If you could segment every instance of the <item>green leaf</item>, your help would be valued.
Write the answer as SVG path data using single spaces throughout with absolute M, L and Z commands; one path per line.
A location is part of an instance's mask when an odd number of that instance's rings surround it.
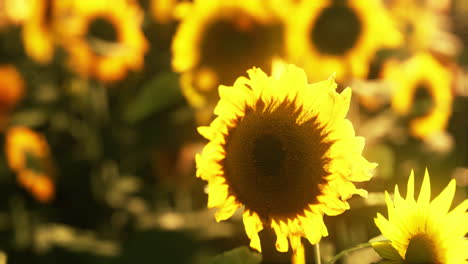
M 124 113 L 124 119 L 130 123 L 136 123 L 146 118 L 152 114 L 161 111 L 182 98 L 182 95 L 179 88 L 179 79 L 177 74 L 172 72 L 166 72 L 160 74 L 143 86 L 140 92 L 132 102 L 128 106 Z
M 371 243 L 371 244 L 374 249 L 383 259 L 397 261 L 402 261 L 396 263 L 403 263 L 403 259 L 402 258 L 394 247 L 388 242 L 373 242 L 375 243 Z
M 211 262 L 211 264 L 256 264 L 261 263 L 262 259 L 262 255 L 256 252 L 245 246 L 242 246 L 225 252 L 215 257 Z

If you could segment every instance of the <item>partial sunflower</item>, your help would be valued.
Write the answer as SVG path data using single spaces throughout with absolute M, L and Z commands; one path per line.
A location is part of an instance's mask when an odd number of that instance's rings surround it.
M 7 26 L 14 25 L 22 24 L 28 17 L 30 13 L 31 3 L 32 0 L 0 0 L 0 29 Z
M 438 38 L 442 32 L 441 25 L 443 24 L 442 17 L 438 14 L 426 4 L 421 3 L 425 1 L 416 2 L 418 1 L 397 0 L 390 3 L 390 13 L 400 31 L 403 33 L 405 40 L 405 46 L 409 48 L 412 51 L 423 51 L 428 50 L 432 46 L 437 44 Z
M 393 88 L 393 94 L 391 104 L 393 110 L 401 115 L 406 115 L 411 119 L 409 124 L 410 132 L 413 136 L 423 139 L 427 138 L 436 133 L 442 132 L 446 129 L 452 110 L 452 103 L 453 97 L 451 88 L 453 83 L 454 77 L 451 71 L 442 65 L 429 53 L 417 53 L 410 58 L 403 62 L 398 62 L 392 61 L 384 65 L 383 74 L 383 78 L 389 81 Z M 411 112 L 412 108 L 415 111 Z
M 288 237 L 293 251 L 299 249 L 301 237 L 305 237 L 313 244 L 319 242 L 321 237 L 329 235 L 323 220 L 323 215 L 339 215 L 349 208 L 348 200 L 354 193 L 366 197 L 367 191 L 355 187 L 352 181 L 368 181 L 376 164 L 370 163 L 361 155 L 364 145 L 364 138 L 356 137 L 351 122 L 345 118 L 350 104 L 351 89 L 347 88 L 339 95 L 335 90 L 337 86 L 333 79 L 308 85 L 304 70 L 289 64 L 283 71 L 269 78 L 261 69 L 255 68 L 248 71 L 249 78 L 239 77 L 232 87 L 220 85 L 219 90 L 221 98 L 214 111 L 217 116 L 210 126 L 199 127 L 198 131 L 209 141 L 200 154 L 196 156 L 197 176 L 208 182 L 208 208 L 218 208 L 215 217 L 217 221 L 228 219 L 240 207 L 244 207 L 243 219 L 246 232 L 251 241 L 249 246 L 261 252 L 260 240 L 258 234 L 265 226 L 273 228 L 277 237 L 276 247 L 278 251 L 284 252 L 288 250 Z
M 2 131 L 8 121 L 8 118 L 11 111 L 23 96 L 24 90 L 24 82 L 20 74 L 14 66 L 8 65 L 1 65 L 0 68 L 0 131 Z
M 161 23 L 159 24 L 164 24 L 175 21 L 176 18 L 183 14 L 185 10 L 189 7 L 191 0 L 151 0 L 150 7 L 151 13 L 156 22 Z
M 36 199 L 42 202 L 50 201 L 54 195 L 54 185 L 52 179 L 53 169 L 50 154 L 49 147 L 46 140 L 43 136 L 28 128 L 24 127 L 12 127 L 6 131 L 6 147 L 7 161 L 9 166 L 17 175 L 18 183 L 33 194 Z
M 142 11 L 138 6 L 135 1 L 121 0 L 83 0 L 74 2 L 70 17 L 68 17 L 66 30 L 62 31 L 64 49 L 68 52 L 70 57 L 69 62 L 71 68 L 86 77 L 94 77 L 100 80 L 108 82 L 120 80 L 125 77 L 127 70 L 140 70 L 144 62 L 144 55 L 148 49 L 148 45 L 141 28 L 143 17 Z
M 382 48 L 390 48 L 398 46 L 402 39 L 400 34 L 393 25 L 391 20 L 380 0 L 351 0 L 345 1 L 316 0 L 312 1 L 301 1 L 297 6 L 295 14 L 291 16 L 288 22 L 286 39 L 288 55 L 291 60 L 303 66 L 312 80 L 321 80 L 325 78 L 332 72 L 336 72 L 338 80 L 355 77 L 362 78 L 367 76 L 369 69 L 369 63 L 377 51 Z M 385 36 L 381 37 L 384 31 Z
M 418 198 L 414 199 L 414 176 L 412 171 L 408 181 L 406 199 L 400 195 L 398 186 L 395 187 L 393 202 L 388 192 L 385 193 L 388 210 L 388 221 L 379 213 L 375 219 L 375 223 L 385 237 L 391 241 L 387 242 L 380 242 L 373 244 L 375 250 L 386 260 L 381 263 L 404 264 L 419 264 L 423 263 L 446 264 L 457 264 L 468 263 L 468 241 L 465 237 L 468 232 L 468 200 L 465 200 L 451 211 L 449 212 L 456 188 L 455 180 L 451 181 L 448 185 L 434 200 L 430 201 L 431 191 L 429 174 L 426 170 Z
M 198 112 L 202 123 L 208 123 L 213 109 L 219 99 L 217 92 L 218 85 L 232 85 L 236 78 L 244 74 L 246 70 L 254 66 L 258 66 L 269 72 L 273 58 L 282 56 L 284 52 L 283 45 L 283 21 L 267 8 L 268 1 L 254 0 L 241 1 L 233 0 L 220 1 L 202 0 L 195 0 L 185 12 L 174 38 L 172 48 L 173 55 L 172 64 L 174 71 L 182 73 L 181 80 L 182 91 L 189 102 Z
M 50 62 L 54 55 L 55 46 L 59 37 L 57 36 L 57 32 L 62 25 L 61 19 L 65 14 L 70 1 L 68 0 L 30 0 L 29 6 L 28 15 L 23 24 L 22 35 L 24 48 L 27 54 L 36 61 L 43 64 Z

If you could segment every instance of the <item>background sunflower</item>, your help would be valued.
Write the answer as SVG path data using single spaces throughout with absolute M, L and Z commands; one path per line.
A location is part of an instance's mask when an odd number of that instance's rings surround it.
M 451 114 L 452 105 L 452 87 L 454 79 L 453 73 L 448 70 L 430 54 L 424 53 L 416 53 L 414 56 L 403 62 L 390 62 L 384 66 L 383 73 L 383 78 L 388 79 L 393 90 L 392 103 L 392 108 L 399 114 L 408 116 L 410 133 L 415 137 L 424 138 L 429 138 L 435 134 L 444 132 L 447 126 L 448 120 Z M 409 113 L 410 109 L 416 109 L 411 107 L 411 103 L 417 103 L 423 105 L 415 108 L 421 112 Z M 424 99 L 424 94 L 428 95 Z
M 431 192 L 437 194 L 456 178 L 456 190 L 452 204 L 460 204 L 467 198 L 468 174 L 468 88 L 468 34 L 468 7 L 465 0 L 371 1 L 355 0 L 279 0 L 218 1 L 214 0 L 180 1 L 136 0 L 100 1 L 60 0 L 0 0 L 0 191 L 0 264 L 6 259 L 10 263 L 107 263 L 111 264 L 134 263 L 265 263 L 313 263 L 316 248 L 306 240 L 319 241 L 322 263 L 376 263 L 382 259 L 369 245 L 369 240 L 382 234 L 373 221 L 377 212 L 386 212 L 385 189 L 392 198 L 394 185 L 406 186 L 411 169 L 415 170 L 415 185 L 419 187 L 426 166 L 431 174 Z M 339 120 L 350 120 L 355 134 L 349 129 L 335 138 L 348 135 L 348 148 L 336 141 L 329 149 L 334 155 L 333 176 L 360 169 L 356 158 L 379 164 L 371 180 L 363 182 L 327 178 L 319 184 L 330 187 L 318 202 L 314 200 L 320 189 L 314 179 L 296 171 L 294 178 L 304 184 L 275 181 L 252 185 L 248 198 L 257 196 L 261 187 L 275 191 L 271 199 L 280 211 L 273 206 L 259 215 L 251 213 L 268 203 L 266 198 L 234 212 L 230 218 L 218 223 L 213 215 L 224 218 L 246 200 L 223 199 L 228 184 L 196 178 L 196 154 L 207 156 L 206 139 L 197 132 L 197 127 L 213 123 L 213 111 L 220 98 L 218 83 L 233 89 L 221 88 L 222 104 L 237 103 L 250 67 L 261 67 L 269 82 L 278 83 L 288 63 L 303 68 L 310 83 L 326 80 L 335 72 L 336 91 L 328 86 L 330 93 L 319 100 L 312 95 L 302 102 L 291 98 L 274 113 L 278 118 L 288 111 L 300 118 L 305 108 L 293 112 L 296 106 L 312 101 L 321 102 L 316 111 L 341 114 Z M 24 142 L 31 145 L 43 142 L 47 144 L 47 155 L 26 155 L 26 165 L 20 170 L 11 168 L 8 157 L 9 135 L 18 126 L 34 136 Z M 303 123 L 301 129 L 260 129 L 262 124 L 253 118 L 251 124 L 259 134 L 268 133 L 274 138 L 312 129 L 313 122 Z M 294 74 L 270 95 L 283 98 L 306 81 L 303 74 Z M 256 161 L 265 174 L 273 174 L 280 165 L 281 155 L 266 155 Z M 414 121 L 439 107 L 436 125 L 424 125 L 416 132 Z M 255 153 L 283 153 L 279 144 L 267 136 Z M 328 203 L 320 213 L 297 214 L 302 205 Z M 239 121 L 227 116 L 231 113 L 243 114 L 247 109 L 223 109 L 223 121 L 234 120 L 224 127 L 232 129 Z M 288 221 L 267 221 L 264 216 L 274 212 L 298 216 Z M 425 79 L 428 92 L 418 92 L 416 81 Z M 361 189 L 368 191 L 367 199 L 351 194 Z M 320 135 L 304 132 L 302 143 Z M 241 147 L 237 153 L 238 159 L 249 159 Z M 251 249 L 250 244 L 261 247 L 261 253 Z M 206 174 L 220 170 L 208 166 Z M 204 136 L 209 136 L 210 129 L 201 129 Z M 365 137 L 365 148 L 361 151 L 362 143 L 360 137 Z M 290 145 L 311 148 L 308 144 Z M 167 10 L 155 15 L 154 10 Z
M 212 116 L 211 112 L 219 99 L 216 88 L 221 84 L 231 86 L 237 77 L 245 74 L 246 70 L 254 66 L 260 67 L 270 72 L 272 60 L 277 57 L 284 55 L 283 33 L 284 29 L 283 22 L 275 13 L 269 10 L 268 1 L 251 0 L 247 1 L 215 1 L 197 0 L 186 11 L 187 15 L 182 17 L 173 41 L 172 48 L 173 53 L 172 64 L 174 71 L 182 73 L 181 86 L 188 101 L 198 110 L 200 123 L 208 124 Z
M 141 29 L 141 25 L 143 17 L 140 8 L 133 2 L 124 0 L 114 1 L 101 0 L 99 1 L 78 1 L 72 5 L 69 11 L 71 15 L 65 20 L 66 29 L 62 31 L 63 44 L 65 49 L 69 54 L 71 67 L 79 73 L 87 77 L 94 77 L 102 81 L 115 81 L 124 78 L 127 70 L 140 70 L 143 64 L 143 57 L 148 48 L 146 40 Z
M 292 61 L 304 67 L 312 80 L 320 80 L 328 77 L 331 72 L 336 72 L 338 81 L 355 78 L 364 78 L 368 73 L 369 63 L 379 49 L 397 47 L 401 42 L 401 36 L 394 26 L 381 1 L 363 1 L 357 0 L 343 1 L 322 0 L 318 1 L 302 1 L 296 5 L 295 16 L 288 16 L 287 37 L 286 36 L 288 55 Z M 385 32 L 385 38 L 380 37 L 380 32 Z

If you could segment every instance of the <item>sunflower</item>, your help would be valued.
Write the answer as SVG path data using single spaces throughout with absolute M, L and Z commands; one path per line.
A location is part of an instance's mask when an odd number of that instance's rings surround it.
M 30 0 L 29 6 L 28 15 L 23 24 L 22 35 L 24 48 L 27 54 L 36 61 L 43 64 L 50 62 L 54 55 L 54 51 L 57 37 L 56 34 L 57 28 L 60 24 L 59 19 L 70 1 L 64 0 Z
M 52 179 L 52 174 L 53 170 L 51 162 L 49 148 L 47 142 L 43 136 L 26 127 L 13 127 L 8 129 L 6 136 L 6 147 L 7 161 L 10 169 L 17 173 L 17 181 L 33 194 L 37 200 L 44 202 L 51 200 L 54 194 L 54 185 Z
M 7 122 L 7 119 L 10 112 L 22 97 L 24 92 L 24 82 L 21 76 L 14 66 L 8 65 L 2 65 L 0 68 L 0 126 L 0 130 L 2 130 Z
M 165 24 L 172 20 L 173 18 L 173 13 L 176 5 L 178 1 L 176 0 L 152 0 L 150 3 L 150 7 L 153 17 L 158 23 Z
M 286 38 L 288 54 L 291 60 L 304 66 L 311 79 L 318 80 L 325 78 L 332 72 L 336 72 L 338 80 L 351 77 L 363 77 L 367 75 L 370 61 L 378 49 L 395 47 L 401 43 L 401 35 L 394 27 L 380 0 L 371 1 L 365 0 L 334 1 L 330 0 L 315 0 L 313 1 L 302 1 L 298 4 L 294 16 L 289 15 Z M 381 33 L 385 32 L 384 38 Z
M 422 4 L 416 1 L 399 0 L 397 1 L 393 1 L 390 6 L 390 13 L 396 22 L 397 27 L 404 33 L 406 46 L 413 51 L 420 51 L 427 50 L 437 39 L 441 31 L 440 25 L 442 24 L 441 16 L 438 14 L 426 4 Z
M 215 214 L 216 221 L 228 219 L 239 207 L 244 206 L 243 221 L 252 248 L 261 251 L 260 240 L 258 234 L 264 227 L 271 227 L 275 231 L 277 238 L 276 247 L 278 251 L 284 252 L 288 250 L 288 237 L 293 251 L 299 249 L 301 237 L 306 237 L 313 245 L 329 234 L 323 220 L 323 215 L 339 215 L 349 208 L 347 201 L 353 194 L 366 195 L 366 191 L 355 187 L 352 181 L 367 181 L 372 177 L 372 170 L 377 164 L 370 163 L 361 155 L 364 145 L 364 138 L 355 136 L 353 126 L 349 120 L 345 119 L 350 103 L 351 89 L 347 88 L 340 94 L 336 93 L 336 84 L 333 79 L 308 85 L 304 70 L 289 64 L 282 72 L 270 77 L 257 67 L 248 71 L 249 78 L 239 77 L 233 86 L 219 86 L 220 100 L 214 111 L 217 116 L 210 126 L 199 127 L 198 131 L 209 141 L 200 154 L 196 155 L 197 176 L 208 182 L 208 208 L 219 208 Z
M 393 61 L 384 65 L 383 73 L 383 77 L 389 81 L 394 90 L 391 103 L 392 108 L 396 112 L 402 115 L 409 115 L 412 107 L 417 109 L 419 113 L 414 113 L 414 117 L 410 122 L 410 133 L 415 137 L 424 139 L 436 133 L 444 131 L 447 126 L 452 109 L 452 102 L 453 98 L 451 88 L 453 80 L 453 74 L 436 60 L 433 56 L 428 53 L 417 53 L 407 60 L 401 63 Z M 422 98 L 424 94 L 432 100 L 420 100 L 421 104 L 414 107 L 415 102 L 414 98 L 419 93 Z M 431 101 L 433 102 L 431 107 L 428 107 Z
M 124 78 L 127 70 L 140 70 L 144 62 L 144 55 L 148 48 L 148 44 L 141 29 L 143 17 L 143 13 L 134 1 L 120 0 L 115 1 L 107 0 L 84 0 L 75 2 L 72 8 L 72 14 L 68 20 L 66 29 L 62 32 L 65 50 L 69 53 L 71 68 L 84 76 L 91 76 L 103 81 L 116 81 Z
M 273 57 L 279 57 L 284 53 L 282 39 L 282 20 L 266 8 L 267 1 L 252 0 L 244 1 L 228 0 L 224 1 L 196 0 L 191 5 L 189 10 L 184 11 L 187 15 L 183 17 L 174 37 L 172 48 L 173 53 L 172 66 L 175 71 L 182 73 L 181 84 L 184 95 L 192 106 L 200 112 L 204 111 L 206 117 L 201 119 L 209 120 L 213 109 L 219 99 L 217 92 L 217 88 L 219 84 L 230 85 L 249 68 L 257 66 L 269 71 Z
M 31 4 L 29 3 L 33 0 L 2 0 L 0 3 L 0 29 L 5 26 L 21 24 L 24 22 L 29 15 L 30 9 Z
M 151 13 L 155 21 L 161 24 L 165 24 L 174 21 L 174 19 L 178 17 L 180 12 L 184 12 L 185 8 L 189 8 L 191 0 L 151 0 L 150 7 Z
M 412 171 L 408 183 L 406 200 L 400 195 L 398 186 L 395 187 L 393 202 L 388 193 L 385 193 L 388 210 L 388 221 L 379 213 L 375 219 L 375 223 L 385 237 L 391 241 L 378 243 L 373 246 L 379 254 L 387 259 L 387 263 L 395 263 L 415 264 L 420 263 L 455 264 L 468 263 L 468 241 L 464 237 L 468 231 L 468 199 L 449 212 L 456 188 L 455 180 L 451 181 L 448 185 L 434 200 L 430 201 L 430 177 L 426 170 L 417 202 L 414 197 L 414 176 Z

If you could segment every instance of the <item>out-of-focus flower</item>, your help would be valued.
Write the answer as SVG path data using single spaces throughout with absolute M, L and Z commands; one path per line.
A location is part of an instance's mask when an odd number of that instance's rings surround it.
M 150 4 L 151 12 L 152 14 L 154 19 L 159 23 L 163 24 L 167 23 L 173 19 L 174 15 L 173 13 L 178 2 L 177 0 L 152 0 Z
M 69 62 L 71 69 L 87 77 L 95 77 L 100 80 L 108 82 L 120 80 L 125 77 L 127 70 L 140 70 L 143 65 L 144 59 L 144 55 L 148 48 L 148 43 L 144 36 L 141 28 L 143 17 L 143 13 L 135 1 L 119 0 L 82 0 L 74 2 L 72 8 L 70 17 L 67 19 L 66 26 L 61 33 L 65 50 L 70 54 Z
M 0 66 L 0 130 L 3 130 L 7 122 L 8 117 L 10 112 L 18 102 L 23 96 L 24 90 L 24 82 L 22 78 L 19 73 L 14 66 L 8 65 Z
M 427 5 L 417 1 L 398 0 L 396 1 L 392 1 L 390 5 L 390 13 L 394 19 L 398 27 L 405 37 L 405 46 L 409 48 L 412 51 L 424 51 L 430 48 L 440 34 L 442 21 L 442 17 Z
M 0 28 L 6 26 L 11 25 L 15 25 L 23 23 L 28 17 L 30 13 L 31 4 L 32 0 L 0 0 Z
M 428 109 L 427 105 L 421 105 L 417 106 L 419 112 L 424 109 L 425 113 L 415 114 L 415 118 L 410 121 L 410 133 L 417 138 L 426 138 L 438 132 L 444 131 L 448 123 L 449 118 L 452 112 L 452 103 L 453 97 L 451 89 L 453 81 L 453 74 L 436 60 L 430 53 L 417 53 L 410 58 L 403 62 L 398 62 L 392 61 L 384 65 L 383 73 L 383 77 L 390 82 L 394 91 L 391 104 L 393 110 L 402 115 L 406 115 L 410 114 L 411 108 L 415 108 L 414 103 L 417 92 L 428 93 L 433 101 L 432 107 Z M 425 100 L 421 102 L 428 104 Z
M 22 185 L 25 189 L 29 190 L 38 201 L 43 202 L 47 202 L 51 200 L 54 196 L 55 189 L 54 184 L 50 176 L 43 173 L 39 173 L 33 170 L 27 169 L 28 170 L 23 170 L 17 173 L 18 183 Z
M 12 127 L 7 130 L 6 137 L 6 150 L 8 165 L 17 175 L 18 183 L 33 194 L 36 199 L 42 202 L 50 201 L 54 195 L 54 184 L 52 180 L 53 171 L 49 149 L 46 139 L 41 135 L 30 129 L 25 127 Z
M 288 237 L 293 251 L 299 250 L 301 237 L 305 237 L 313 244 L 318 243 L 328 232 L 323 220 L 323 215 L 339 215 L 349 208 L 348 199 L 354 194 L 366 196 L 366 190 L 356 188 L 353 182 L 368 181 L 376 164 L 370 163 L 361 155 L 364 145 L 364 138 L 356 136 L 351 122 L 345 118 L 348 110 L 351 96 L 351 89 L 347 88 L 340 95 L 336 91 L 337 84 L 331 79 L 309 85 L 304 70 L 289 64 L 283 72 L 269 78 L 261 69 L 255 68 L 248 71 L 249 78 L 243 77 L 238 78 L 232 87 L 220 85 L 219 90 L 221 98 L 214 111 L 217 116 L 210 126 L 199 127 L 198 131 L 209 141 L 200 154 L 196 156 L 197 176 L 208 182 L 208 208 L 218 208 L 215 217 L 218 222 L 230 218 L 237 209 L 244 206 L 243 220 L 246 232 L 251 241 L 250 246 L 260 252 L 261 248 L 258 232 L 267 227 L 274 229 L 277 237 L 276 247 L 278 251 L 284 252 L 288 250 Z
M 401 43 L 402 39 L 401 35 L 396 29 L 380 0 L 371 1 L 363 0 L 344 1 L 316 0 L 314 1 L 302 1 L 297 5 L 296 12 L 288 21 L 287 32 L 287 46 L 288 54 L 291 60 L 303 66 L 311 79 L 316 80 L 325 79 L 331 72 L 336 72 L 338 80 L 356 77 L 367 77 L 370 61 L 378 49 L 395 47 Z M 386 36 L 381 36 L 384 31 Z
M 151 13 L 156 22 L 161 24 L 165 24 L 175 20 L 177 18 L 185 13 L 185 10 L 190 8 L 190 0 L 152 0 L 150 3 L 150 7 Z
M 388 193 L 385 193 L 388 210 L 388 221 L 379 213 L 375 219 L 375 223 L 385 237 L 391 241 L 387 242 L 378 242 L 373 245 L 375 250 L 385 259 L 386 263 L 424 263 L 457 264 L 468 263 L 468 241 L 464 238 L 468 231 L 468 200 L 464 201 L 449 212 L 456 188 L 455 180 L 451 181 L 448 185 L 434 200 L 430 201 L 431 191 L 429 174 L 426 170 L 418 198 L 414 199 L 414 177 L 412 171 L 408 181 L 406 199 L 400 195 L 397 185 L 395 189 L 393 201 Z
M 175 71 L 183 73 L 181 77 L 181 84 L 184 95 L 192 106 L 198 110 L 200 123 L 208 123 L 212 115 L 212 111 L 219 98 L 217 88 L 219 84 L 231 85 L 237 77 L 243 75 L 247 69 L 256 66 L 270 72 L 273 57 L 280 57 L 283 53 L 283 27 L 280 18 L 266 8 L 267 1 L 250 0 L 244 1 L 229 0 L 223 1 L 195 0 L 182 19 L 174 37 L 172 49 L 173 53 L 172 67 Z
M 454 4 L 452 0 L 427 0 L 427 7 L 435 12 L 442 13 L 448 13 L 453 6 Z
M 0 264 L 6 264 L 7 262 L 7 254 L 6 254 L 2 251 L 0 251 Z
M 68 0 L 30 0 L 29 13 L 23 24 L 22 35 L 24 47 L 27 54 L 36 61 L 43 64 L 50 62 L 54 55 L 54 52 L 57 41 L 57 32 L 62 25 L 60 19 L 69 5 L 70 1 Z

